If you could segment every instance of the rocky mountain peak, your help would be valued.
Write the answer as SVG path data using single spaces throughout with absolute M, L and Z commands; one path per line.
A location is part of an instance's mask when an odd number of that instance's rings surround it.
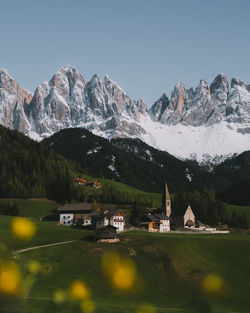
M 219 103 L 219 105 L 225 104 L 227 101 L 227 99 L 229 91 L 229 84 L 227 78 L 225 74 L 220 74 L 218 75 L 217 75 L 210 87 L 211 94 L 214 101 L 218 101 Z
M 185 85 L 181 82 L 180 82 L 176 84 L 172 93 L 171 94 L 170 104 L 170 108 L 175 111 L 178 111 L 178 114 L 181 115 L 183 111 L 184 107 L 185 100 L 187 99 L 187 95 Z
M 153 104 L 149 111 L 149 114 L 152 120 L 155 121 L 159 121 L 162 119 L 162 115 L 166 110 L 169 105 L 169 100 L 166 94 L 164 92 L 161 97 Z
M 0 120 L 2 124 L 12 129 L 16 129 L 22 132 L 26 133 L 29 127 L 29 123 L 25 115 L 24 110 L 25 105 L 30 103 L 32 98 L 32 94 L 26 90 L 20 87 L 18 83 L 8 74 L 7 70 L 0 70 Z
M 63 96 L 67 94 L 72 93 L 73 88 L 84 88 L 86 84 L 84 79 L 80 73 L 73 67 L 69 65 L 60 68 L 52 78 L 49 83 L 50 86 L 54 86 L 59 94 L 59 95 Z
M 240 80 L 237 78 L 232 78 L 231 83 L 231 88 L 238 87 L 236 86 L 241 86 L 241 87 L 245 86 L 244 82 Z
M 198 86 L 195 90 L 196 95 L 197 94 L 201 94 L 205 95 L 210 94 L 210 88 L 208 83 L 206 79 L 202 78 L 204 79 L 201 79 Z

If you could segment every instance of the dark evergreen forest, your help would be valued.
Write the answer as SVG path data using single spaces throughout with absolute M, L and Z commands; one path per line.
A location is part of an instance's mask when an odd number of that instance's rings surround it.
M 11 131 L 1 126 L 0 127 L 0 198 L 40 198 L 45 197 L 59 201 L 66 200 L 70 200 L 72 195 L 73 185 L 72 179 L 70 173 L 70 169 L 72 166 L 70 162 L 53 151 L 46 148 L 40 143 L 34 141 L 15 131 Z

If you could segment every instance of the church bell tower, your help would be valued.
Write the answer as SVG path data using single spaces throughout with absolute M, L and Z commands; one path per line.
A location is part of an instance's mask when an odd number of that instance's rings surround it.
M 170 195 L 168 189 L 167 183 L 165 183 L 165 202 L 166 216 L 169 217 L 170 217 L 171 213 L 171 202 Z

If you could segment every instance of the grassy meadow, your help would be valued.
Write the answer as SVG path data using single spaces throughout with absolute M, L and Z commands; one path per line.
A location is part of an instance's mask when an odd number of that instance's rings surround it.
M 53 300 L 53 295 L 56 290 L 67 290 L 74 279 L 80 279 L 88 285 L 91 291 L 91 298 L 95 305 L 95 313 L 124 313 L 133 312 L 137 313 L 174 312 L 210 312 L 219 313 L 234 312 L 245 313 L 250 312 L 250 280 L 250 235 L 233 234 L 225 235 L 171 234 L 156 234 L 144 232 L 127 232 L 120 234 L 121 241 L 113 244 L 99 243 L 92 241 L 93 232 L 74 229 L 57 225 L 53 222 L 36 221 L 37 232 L 31 241 L 21 242 L 14 240 L 10 233 L 11 217 L 0 216 L 0 239 L 11 251 L 21 248 L 68 240 L 78 240 L 69 244 L 58 246 L 53 246 L 25 252 L 16 256 L 16 261 L 22 270 L 24 276 L 27 275 L 27 265 L 31 261 L 38 261 L 46 270 L 41 274 L 37 275 L 33 286 L 21 306 L 22 312 L 31 313 L 81 312 L 77 304 L 69 302 L 57 306 Z M 118 256 L 136 269 L 134 283 L 130 289 L 122 290 L 109 281 L 103 270 L 103 260 L 109 255 Z M 215 292 L 209 292 L 202 287 L 204 281 L 209 273 L 220 279 L 221 287 Z M 13 308 L 13 313 L 19 311 Z
M 246 215 L 246 216 L 248 220 L 249 225 L 250 227 L 250 206 L 243 206 L 228 204 L 226 204 L 227 211 L 228 213 L 232 213 L 234 211 L 239 215 Z

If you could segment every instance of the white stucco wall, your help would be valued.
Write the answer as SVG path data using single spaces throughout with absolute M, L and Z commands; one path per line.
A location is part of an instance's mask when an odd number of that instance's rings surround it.
M 161 220 L 160 227 L 159 231 L 162 232 L 166 232 L 170 231 L 170 220 Z
M 67 226 L 71 226 L 73 223 L 74 214 L 72 213 L 62 213 L 64 214 L 60 214 L 60 224 Z
M 124 217 L 119 215 L 120 216 L 113 216 L 111 219 L 111 225 L 115 227 L 117 227 L 117 231 L 120 232 L 124 231 L 124 226 L 125 222 L 124 221 Z

